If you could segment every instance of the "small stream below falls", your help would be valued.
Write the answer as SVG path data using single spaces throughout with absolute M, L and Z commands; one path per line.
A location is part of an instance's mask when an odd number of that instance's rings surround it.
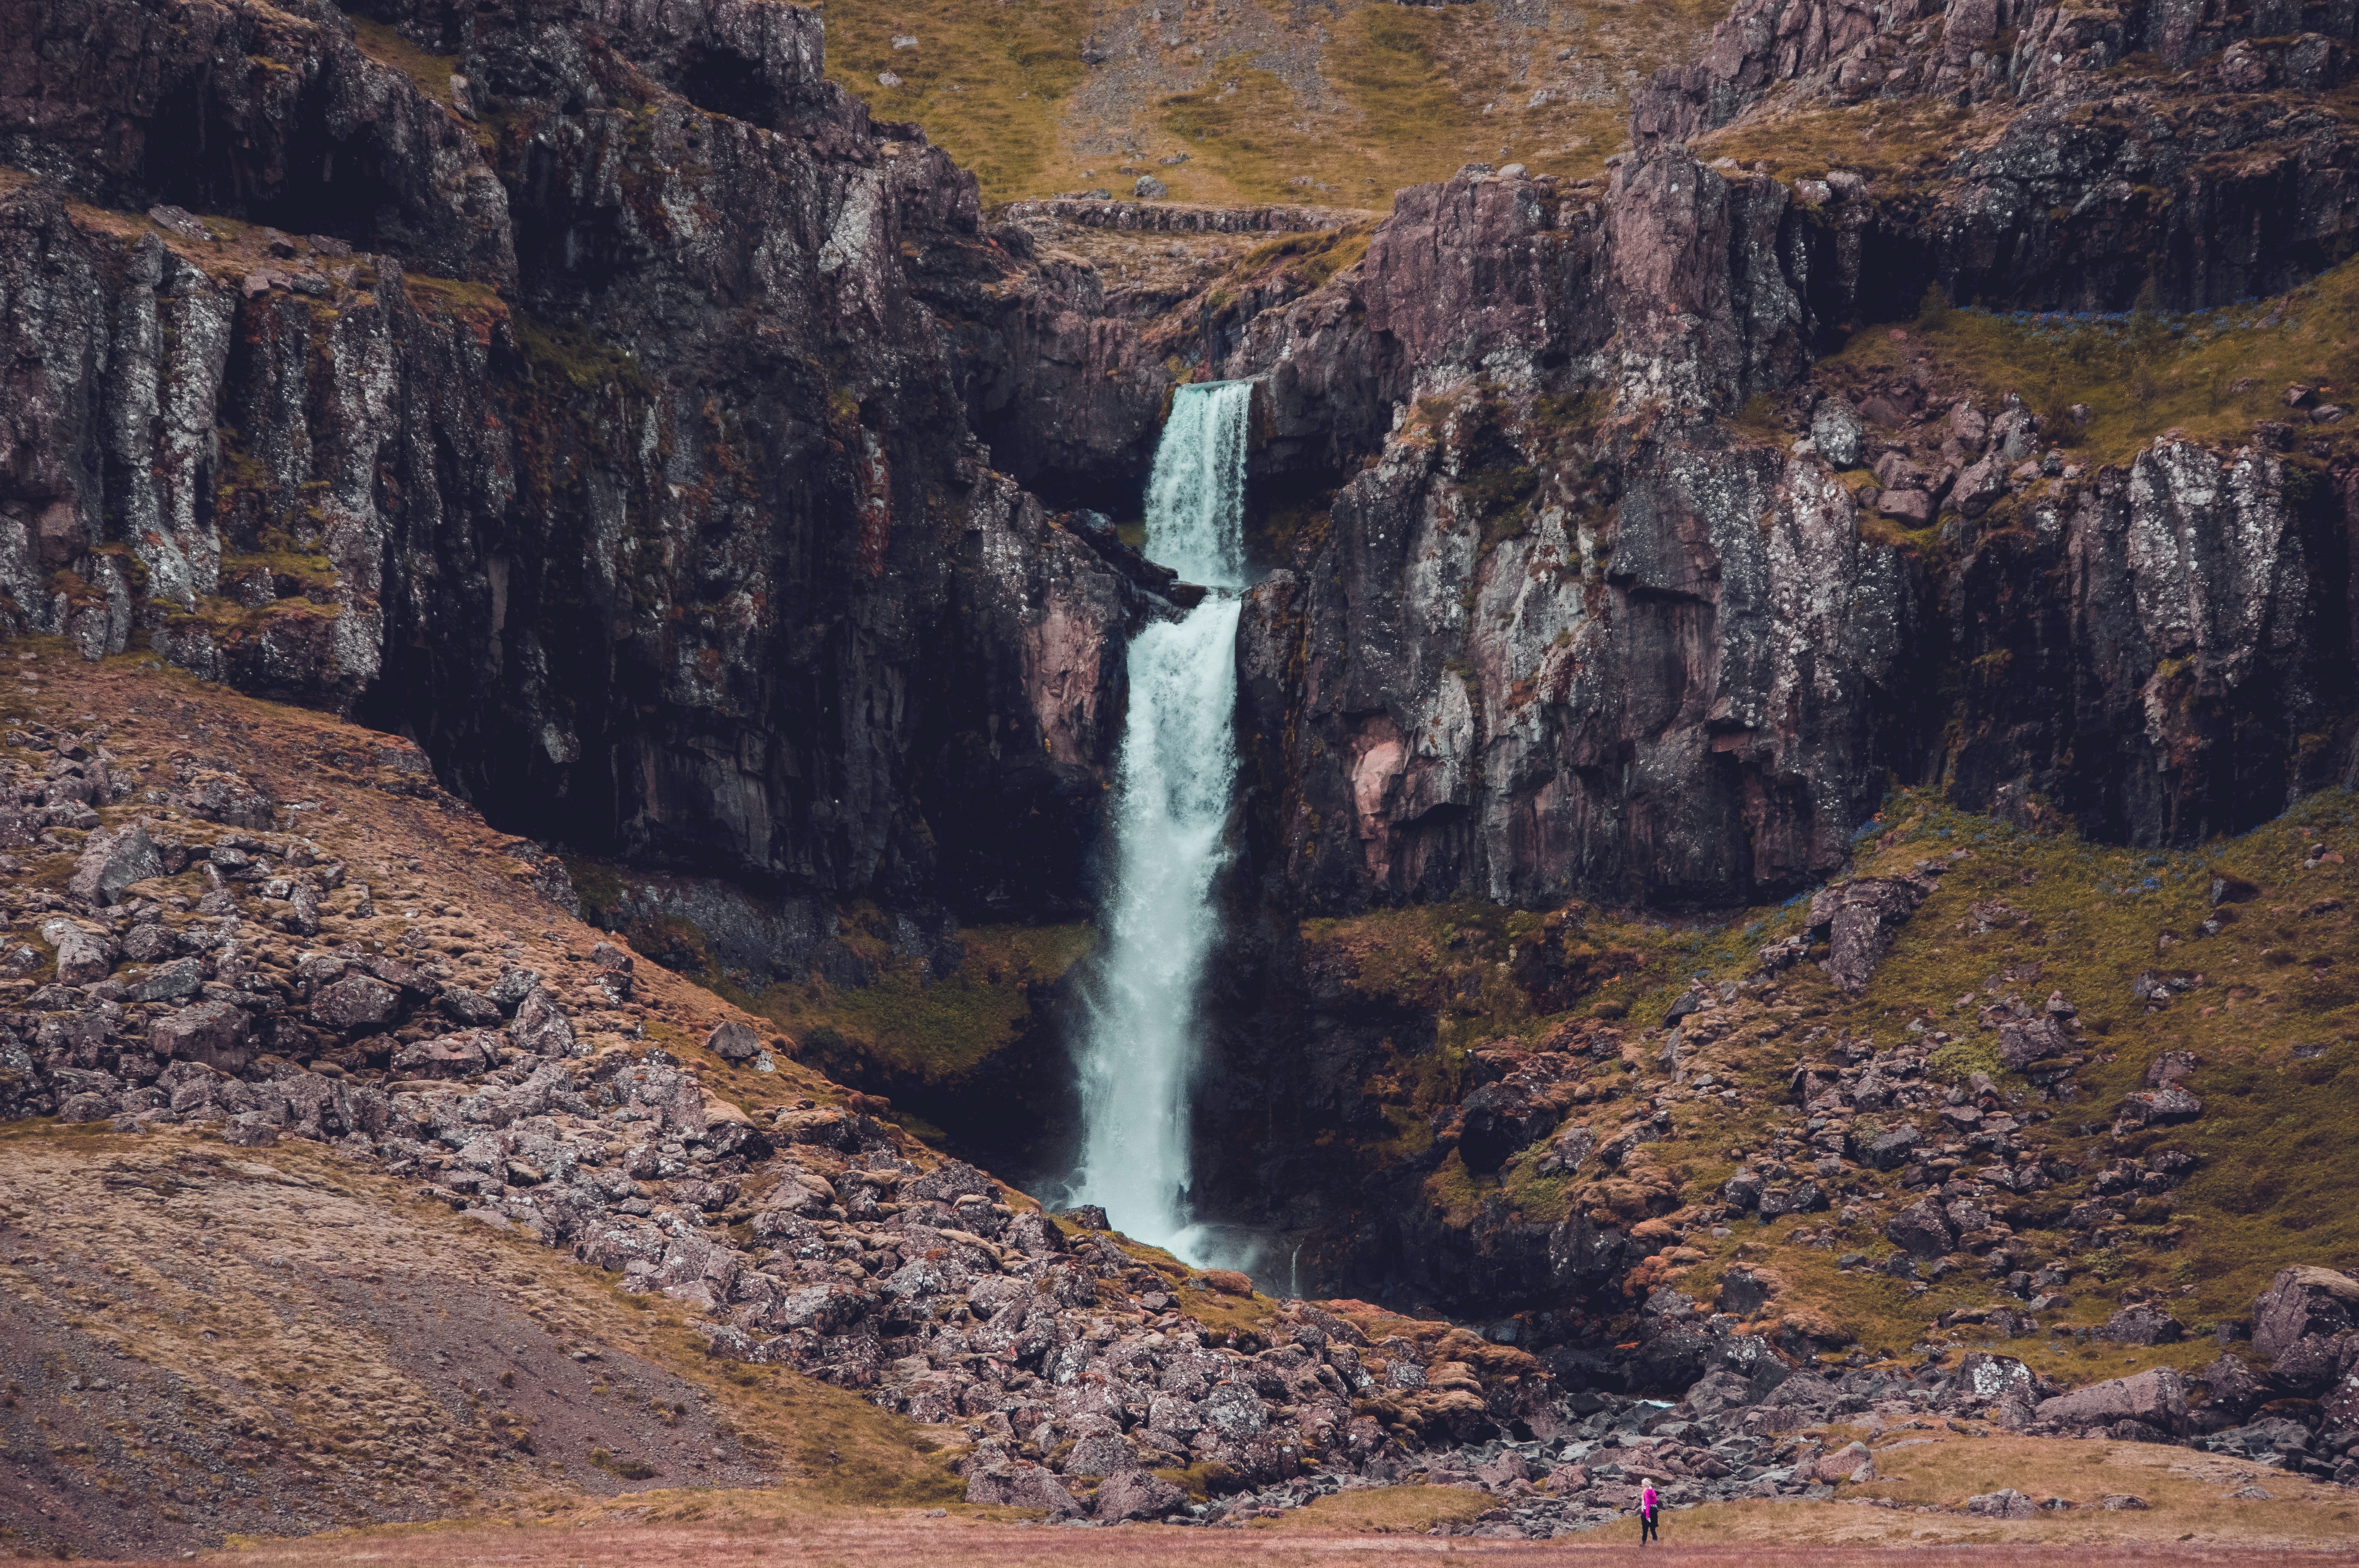
M 1147 557 L 1212 589 L 1193 611 L 1142 628 L 1128 646 L 1129 697 L 1113 810 L 1113 881 L 1100 915 L 1104 937 L 1084 990 L 1085 1022 L 1076 1050 L 1082 1138 L 1071 1185 L 1073 1202 L 1103 1206 L 1114 1227 L 1200 1266 L 1234 1260 L 1241 1241 L 1201 1222 L 1190 1206 L 1190 1107 L 1201 1051 L 1203 984 L 1221 934 L 1214 883 L 1229 860 L 1224 833 L 1236 783 L 1234 643 L 1246 573 L 1243 538 L 1250 383 L 1229 381 L 1180 387 L 1158 446 L 1147 496 Z

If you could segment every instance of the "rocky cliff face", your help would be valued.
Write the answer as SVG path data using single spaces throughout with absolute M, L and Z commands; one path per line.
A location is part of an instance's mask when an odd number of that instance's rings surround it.
M 360 31 L 334 8 L 200 7 L 183 25 L 102 4 L 52 8 L 12 38 L 8 182 L 0 319 L 16 369 L 0 502 L 13 625 L 70 637 L 92 658 L 141 640 L 169 663 L 416 734 L 453 786 L 533 831 L 825 894 L 865 889 L 1025 909 L 1074 904 L 1121 703 L 1121 636 L 1158 582 L 1116 545 L 1071 535 L 988 464 L 967 431 L 940 326 L 918 287 L 952 296 L 1007 269 L 979 226 L 973 184 L 909 127 L 881 127 L 821 77 L 818 20 L 793 7 L 388 9 Z
M 1748 0 L 1734 8 L 1697 61 L 1660 70 L 1633 99 L 1632 133 L 1640 146 L 1691 141 L 1725 127 L 1787 125 L 1785 142 L 1837 167 L 1835 223 L 1851 236 L 1843 291 L 1874 320 L 1905 308 L 1930 278 L 1959 298 L 2002 298 L 2039 308 L 2121 310 L 2151 281 L 2162 304 L 2192 310 L 2281 291 L 2343 256 L 2353 202 L 2351 137 L 2317 97 L 2350 79 L 2355 20 L 2347 5 L 2277 4 L 2238 9 L 2151 3 L 2091 7 L 1980 0 L 1870 8 L 1806 0 Z M 1879 136 L 1866 121 L 1887 112 L 1897 124 Z M 1758 151 L 1779 145 L 1772 134 L 1741 141 Z

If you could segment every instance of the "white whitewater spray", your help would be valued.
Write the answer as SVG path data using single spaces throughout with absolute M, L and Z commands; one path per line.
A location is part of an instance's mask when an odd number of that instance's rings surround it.
M 1220 929 L 1212 886 L 1227 858 L 1223 838 L 1234 784 L 1234 642 L 1245 576 L 1242 524 L 1250 384 L 1234 381 L 1180 388 L 1158 450 L 1147 494 L 1147 555 L 1215 590 L 1181 620 L 1149 624 L 1129 644 L 1130 697 L 1114 805 L 1115 868 L 1085 1040 L 1079 1054 L 1082 1145 L 1074 1184 L 1079 1201 L 1103 1206 L 1116 1228 L 1200 1264 L 1204 1238 L 1190 1216 L 1190 1103 L 1198 1058 L 1199 996 Z

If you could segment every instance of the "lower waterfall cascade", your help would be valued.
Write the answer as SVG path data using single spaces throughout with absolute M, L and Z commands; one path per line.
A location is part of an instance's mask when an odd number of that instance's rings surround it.
M 1244 584 L 1243 511 L 1251 383 L 1224 381 L 1180 388 L 1159 444 L 1148 487 L 1146 554 L 1212 590 L 1184 616 L 1147 625 L 1129 643 L 1129 701 L 1114 808 L 1114 879 L 1103 914 L 1105 938 L 1087 1000 L 1086 1030 L 1076 1050 L 1082 1134 L 1071 1187 L 1075 1201 L 1103 1206 L 1116 1228 L 1201 1265 L 1212 1238 L 1190 1211 L 1190 1101 L 1200 1054 L 1201 989 L 1221 932 L 1213 886 L 1229 856 L 1224 838 L 1236 776 L 1234 646 Z

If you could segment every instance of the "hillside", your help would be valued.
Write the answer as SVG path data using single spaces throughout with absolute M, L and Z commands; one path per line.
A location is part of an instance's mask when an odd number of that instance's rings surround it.
M 0 763 L 17 783 L 0 885 L 11 935 L 1 987 L 0 1270 L 13 1330 L 0 1354 L 1 1530 L 18 1552 L 149 1557 L 260 1536 L 466 1516 L 548 1518 L 619 1495 L 749 1488 L 794 1508 L 951 1506 L 984 1520 L 1093 1509 L 1101 1520 L 1158 1517 L 1295 1479 L 1310 1459 L 1369 1487 L 1404 1470 L 1404 1447 L 1475 1438 L 1547 1392 L 1532 1359 L 1451 1325 L 1348 1303 L 1332 1314 L 1105 1234 L 1087 1213 L 1063 1219 L 875 1116 L 889 1108 L 797 1063 L 793 1043 L 580 922 L 564 869 L 537 845 L 489 829 L 397 739 L 222 690 L 136 655 L 91 668 L 68 648 L 22 643 L 0 670 Z M 1173 1433 L 1126 1439 L 1054 1394 L 1055 1360 L 1104 1353 L 1181 1357 Z M 1252 1402 L 1250 1424 L 1183 1417 L 1234 1378 Z M 1348 1397 L 1373 1385 L 1354 1346 L 1407 1390 L 1375 1416 Z M 1333 1347 L 1307 1377 L 1299 1339 Z
M 825 7 L 830 76 L 858 95 L 881 120 L 913 122 L 979 178 L 987 203 L 1102 188 L 1125 198 L 1142 175 L 1163 181 L 1174 200 L 1213 203 L 1297 201 L 1384 211 L 1399 187 L 1442 178 L 1464 162 L 1521 162 L 1537 173 L 1590 175 L 1626 142 L 1629 92 L 1658 66 L 1684 59 L 1719 16 L 1711 5 L 1490 1 L 1428 7 L 1361 0 L 1313 10 L 1262 3 L 1102 5 L 1092 0 L 1022 0 L 981 10 L 949 0 L 833 0 Z

